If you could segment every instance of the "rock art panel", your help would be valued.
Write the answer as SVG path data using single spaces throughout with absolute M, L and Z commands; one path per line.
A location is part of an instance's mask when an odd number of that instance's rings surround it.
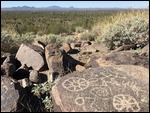
M 74 92 L 79 91 L 86 89 L 89 85 L 89 82 L 83 78 L 76 77 L 72 77 L 70 78 L 65 80 L 62 84 L 64 88 L 70 91 L 74 91 L 72 92 L 76 91 Z
M 148 79 L 149 74 L 147 69 L 139 66 L 127 65 L 121 65 L 117 66 L 103 67 L 94 68 L 90 68 L 81 72 L 75 72 L 67 75 L 63 77 L 60 80 L 52 89 L 52 94 L 54 98 L 54 101 L 56 98 L 56 102 L 57 106 L 60 106 L 61 111 L 70 111 L 72 110 L 78 112 L 130 112 L 139 112 L 148 111 L 149 105 L 149 83 L 147 79 Z M 135 73 L 135 67 L 139 72 L 138 74 L 137 70 Z M 144 69 L 144 73 L 142 73 L 143 68 Z M 55 94 L 56 91 L 58 94 Z M 57 96 L 59 95 L 59 97 L 55 97 Z
M 127 112 L 136 112 L 140 111 L 140 107 L 138 103 L 135 98 L 129 95 L 119 94 L 117 96 L 116 94 L 113 98 L 113 105 L 115 108 L 116 109 L 120 112 L 124 111 L 123 110 Z

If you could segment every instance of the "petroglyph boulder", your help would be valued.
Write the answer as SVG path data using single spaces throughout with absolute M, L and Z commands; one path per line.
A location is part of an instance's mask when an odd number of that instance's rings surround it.
M 143 67 L 131 65 L 115 65 L 117 66 L 104 67 L 90 68 L 81 72 L 75 72 L 67 75 L 61 78 L 58 82 L 52 89 L 52 93 L 54 105 L 54 111 L 73 112 L 127 112 L 148 112 L 149 110 L 149 74 L 148 69 Z
M 1 77 L 1 112 L 9 112 L 16 111 L 17 107 L 17 102 L 19 98 L 19 94 L 17 90 L 15 89 L 14 84 L 11 80 L 5 77 Z
M 45 60 L 44 62 L 44 57 L 43 53 L 44 55 L 44 50 L 41 48 L 35 45 L 29 45 L 21 44 L 21 45 L 16 55 L 16 59 L 20 61 L 22 65 L 26 64 L 28 67 L 32 67 L 33 69 L 38 71 L 43 69 L 44 68 Z

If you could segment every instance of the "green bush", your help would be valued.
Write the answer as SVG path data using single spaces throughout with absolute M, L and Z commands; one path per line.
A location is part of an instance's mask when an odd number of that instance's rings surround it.
M 81 41 L 82 40 L 94 41 L 96 36 L 93 32 L 83 32 L 80 37 Z
M 35 41 L 41 41 L 46 44 L 61 44 L 66 42 L 69 43 L 76 41 L 75 40 L 73 36 L 59 36 L 61 35 L 48 34 L 49 35 L 37 36 L 39 37 L 35 38 Z
M 79 26 L 75 28 L 75 31 L 78 33 L 80 33 L 84 31 L 85 30 L 81 27 Z
M 31 91 L 31 92 L 35 93 L 33 94 L 37 96 L 37 97 L 42 99 L 42 103 L 46 106 L 45 107 L 46 110 L 51 112 L 53 110 L 52 97 L 48 95 L 50 91 L 54 85 L 54 83 L 50 82 L 43 82 L 45 83 L 35 84 L 34 85 L 34 86 Z M 47 95 L 43 97 L 42 95 L 45 94 Z
M 1 32 L 1 51 L 5 53 L 8 52 L 13 54 L 16 53 L 22 43 L 27 44 L 31 44 L 33 41 L 35 37 L 33 34 L 34 33 L 30 33 L 22 34 L 21 36 L 18 34 L 14 32 L 10 32 L 3 30 Z
M 15 42 L 12 38 L 12 35 L 8 33 L 5 31 L 1 31 L 1 52 L 5 53 L 6 52 L 15 52 L 17 51 L 13 49 L 18 47 L 17 46 Z
M 39 37 L 35 38 L 35 41 L 41 41 L 46 44 L 55 44 L 56 43 L 57 44 L 62 43 L 62 39 L 63 40 L 60 35 L 48 34 L 49 35 L 37 36 Z
M 100 42 L 104 42 L 109 49 L 114 49 L 122 45 L 135 44 L 140 47 L 141 46 L 147 42 L 148 42 L 149 38 L 149 20 L 146 16 L 145 18 L 142 14 L 144 13 L 139 12 L 140 15 L 133 15 L 133 14 L 128 17 L 126 14 L 127 17 L 125 17 L 125 15 L 120 16 L 119 19 L 113 20 L 113 22 L 108 24 L 102 29 L 101 28 L 101 33 L 98 38 L 97 41 Z M 124 16 L 124 20 L 123 18 Z
M 67 36 L 65 37 L 64 38 L 64 42 L 69 43 L 75 42 L 75 40 L 74 36 Z

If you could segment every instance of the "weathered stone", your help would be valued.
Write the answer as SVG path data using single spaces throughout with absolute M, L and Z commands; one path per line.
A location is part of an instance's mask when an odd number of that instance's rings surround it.
M 97 52 L 101 52 L 99 53 L 103 54 L 108 52 L 108 47 L 107 49 L 104 45 L 97 43 L 95 43 L 95 44 L 87 46 L 82 47 L 81 49 L 81 53 L 84 54 L 89 54 Z
M 30 81 L 37 83 L 40 81 L 40 77 L 37 71 L 36 70 L 32 70 L 30 73 L 29 80 L 30 78 Z
M 15 56 L 14 56 L 10 54 L 9 53 L 6 57 L 6 58 L 3 63 L 3 64 L 7 63 L 11 63 L 15 65 L 16 65 L 16 61 Z
M 60 49 L 65 51 L 67 53 L 71 52 L 72 49 L 69 43 L 63 43 L 62 47 Z
M 38 46 L 42 48 L 44 50 L 46 46 L 47 45 L 40 41 L 35 41 L 33 44 Z
M 88 46 L 93 44 L 89 41 L 83 41 L 81 45 L 81 47 L 83 47 Z
M 12 56 L 11 55 L 10 53 L 5 53 L 1 58 L 1 65 L 2 65 L 4 61 L 5 61 L 8 56 Z
M 15 73 L 16 69 L 15 65 L 10 63 L 4 63 L 6 64 L 2 64 L 1 67 L 1 75 L 11 76 Z
M 42 70 L 42 67 L 43 69 L 45 63 L 44 58 L 44 52 L 40 47 L 33 45 L 29 45 L 21 44 L 21 45 L 16 55 L 16 58 L 20 61 L 23 66 L 25 64 L 29 67 L 31 67 L 35 70 L 40 71 L 38 70 Z
M 71 43 L 70 45 L 72 49 L 75 49 L 77 47 L 81 47 L 81 43 Z
M 149 70 L 143 67 L 131 65 L 115 65 L 117 66 L 105 67 L 91 68 L 83 71 L 81 72 L 75 72 L 67 75 L 61 78 L 57 84 L 52 88 L 52 93 L 54 104 L 54 110 L 55 112 L 59 111 L 66 112 L 130 112 L 128 111 L 135 112 L 148 112 L 149 110 Z
M 56 72 L 61 76 L 71 71 L 75 71 L 75 66 L 78 64 L 82 65 L 84 64 L 76 60 L 70 56 L 64 51 L 59 50 L 57 47 L 53 47 L 52 45 L 47 45 L 45 49 L 46 60 L 47 62 L 50 73 Z
M 100 67 L 105 67 L 109 66 L 114 65 L 111 61 L 106 61 L 106 60 L 102 58 L 98 58 L 96 61 Z
M 1 112 L 11 112 L 16 111 L 17 106 L 17 102 L 19 98 L 19 94 L 17 90 L 16 90 L 13 81 L 12 83 L 10 79 L 5 77 L 1 77 Z
M 140 55 L 145 56 L 149 56 L 149 44 L 147 44 L 142 50 L 142 51 Z
M 18 80 L 18 81 L 23 88 L 28 87 L 32 85 L 32 82 L 27 78 L 23 78 L 25 79 Z
M 80 65 L 76 65 L 76 71 L 82 71 L 86 69 L 85 67 Z
M 98 63 L 94 60 L 97 59 L 97 58 L 93 56 L 94 57 L 89 56 L 89 59 L 87 61 L 87 65 L 85 66 L 94 68 L 99 67 Z
M 60 75 L 64 73 L 63 62 L 63 60 L 62 51 L 57 48 L 55 48 L 51 45 L 47 45 L 45 49 L 45 54 L 47 63 L 49 70 L 51 73 L 54 72 L 58 72 Z
M 141 56 L 136 53 L 129 52 L 125 51 L 120 51 L 122 52 L 117 52 L 111 53 L 105 56 L 104 58 L 106 61 L 110 61 L 115 64 L 117 65 L 124 64 L 136 65 L 143 66 L 147 68 L 148 68 L 149 65 L 148 58 L 144 57 Z

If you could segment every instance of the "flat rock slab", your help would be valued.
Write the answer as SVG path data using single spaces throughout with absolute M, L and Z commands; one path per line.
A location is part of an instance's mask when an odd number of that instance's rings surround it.
M 5 77 L 1 77 L 1 112 L 8 112 L 15 111 L 17 107 L 17 102 L 19 98 L 19 94 L 17 90 L 15 90 L 14 84 L 15 83 L 11 82 L 11 80 Z
M 52 93 L 54 105 L 54 111 L 73 112 L 97 112 L 95 111 L 104 112 L 125 112 L 129 111 L 134 112 L 148 112 L 149 110 L 149 74 L 148 69 L 139 66 L 127 65 L 118 65 L 120 66 L 102 67 L 94 68 L 90 68 L 81 72 L 77 72 L 69 74 L 63 77 L 60 80 L 52 89 Z
M 38 71 L 43 68 L 45 63 L 44 59 L 42 55 L 42 53 L 44 53 L 40 47 L 33 45 L 29 45 L 21 44 L 21 45 L 16 55 L 16 58 L 20 61 L 22 65 L 26 64 L 28 67 L 32 67 L 33 69 Z
M 149 62 L 148 58 L 144 57 L 141 56 L 136 53 L 134 53 L 126 51 L 119 51 L 121 52 L 116 52 L 107 54 L 104 58 L 106 61 L 110 61 L 114 64 L 119 65 L 134 65 L 143 66 L 147 68 L 149 67 Z

